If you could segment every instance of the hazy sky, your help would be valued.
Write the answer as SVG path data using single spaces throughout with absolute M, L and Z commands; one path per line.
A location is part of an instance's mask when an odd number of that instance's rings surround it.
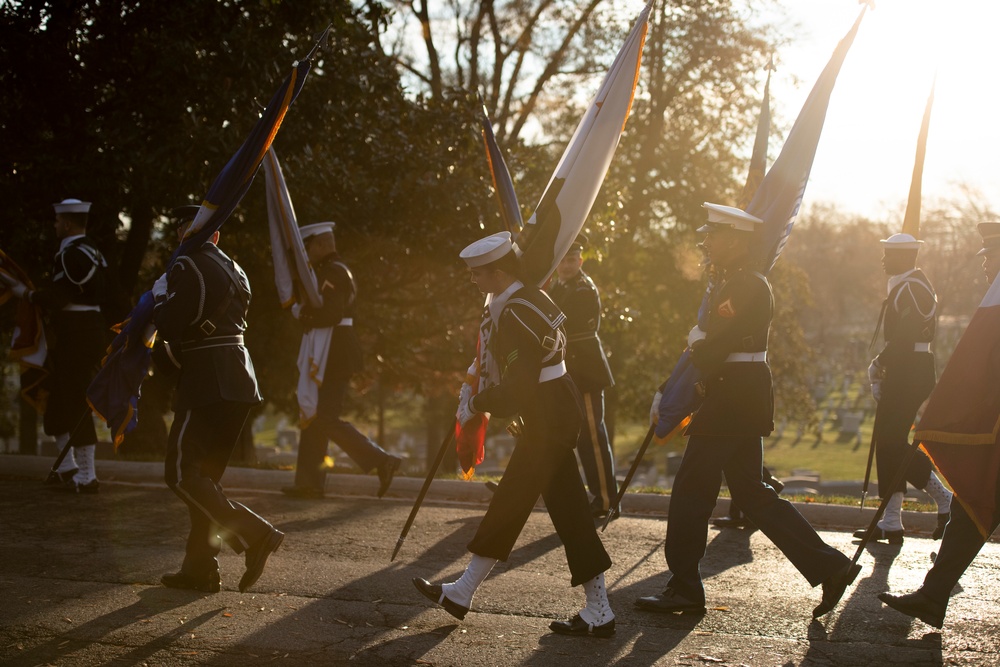
M 1000 210 L 1000 76 L 997 71 L 1000 53 L 996 32 L 1000 21 L 1000 3 L 996 0 L 876 0 L 876 9 L 867 13 L 837 81 L 803 205 L 822 201 L 835 201 L 842 209 L 889 221 L 900 220 L 908 191 L 921 119 L 935 73 L 937 79 L 923 180 L 924 206 L 936 198 L 959 197 L 958 183 L 978 188 L 994 207 Z M 782 51 L 780 68 L 772 77 L 772 108 L 778 107 L 789 127 L 836 44 L 847 32 L 861 9 L 854 0 L 782 0 L 790 21 L 800 27 L 790 33 L 793 43 Z M 771 160 L 777 155 L 777 147 L 771 147 Z M 801 80 L 795 86 L 792 74 Z

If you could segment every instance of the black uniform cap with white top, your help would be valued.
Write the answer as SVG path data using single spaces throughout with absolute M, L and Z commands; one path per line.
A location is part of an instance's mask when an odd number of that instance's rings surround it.
M 977 225 L 978 231 L 982 237 L 983 245 L 982 249 L 977 254 L 977 256 L 984 255 L 991 251 L 1000 251 L 1000 222 L 984 222 Z
M 739 208 L 706 202 L 702 205 L 707 211 L 708 218 L 706 224 L 697 229 L 697 233 L 705 233 L 727 229 L 746 232 L 755 232 L 758 225 L 762 224 L 763 220 L 747 213 Z
M 67 213 L 88 213 L 91 206 L 91 202 L 85 202 L 78 199 L 69 198 L 57 203 L 52 204 L 56 214 Z
M 567 252 L 575 252 L 580 253 L 587 247 L 589 240 L 587 236 L 581 233 L 577 235 L 577 236 L 571 244 Z
M 335 223 L 329 221 L 327 222 L 322 222 L 301 226 L 299 229 L 300 235 L 303 241 L 304 241 L 311 237 L 318 236 L 322 234 L 333 234 L 335 227 Z
M 498 260 L 513 251 L 512 237 L 508 231 L 496 233 L 476 241 L 469 245 L 460 252 L 460 258 L 465 261 L 469 269 L 480 267 Z

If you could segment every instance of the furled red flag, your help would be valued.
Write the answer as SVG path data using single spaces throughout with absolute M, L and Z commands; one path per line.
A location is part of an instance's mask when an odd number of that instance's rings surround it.
M 20 381 L 22 397 L 40 413 L 44 412 L 47 395 L 43 388 L 43 382 L 47 375 L 44 365 L 47 355 L 47 348 L 40 308 L 25 299 L 18 299 L 16 305 L 14 330 L 9 351 L 8 358 L 19 363 L 21 375 Z M 27 286 L 29 290 L 34 288 L 29 276 L 5 253 L 0 250 L 0 272 Z M 0 306 L 13 297 L 7 283 L 0 279 Z
M 846 36 L 841 40 L 807 98 L 789 134 L 779 155 L 756 191 L 745 211 L 763 220 L 755 250 L 764 273 L 768 273 L 776 261 L 790 234 L 802 200 L 824 123 L 830 97 L 843 62 L 855 38 L 867 8 L 867 3 Z M 671 374 L 663 390 L 655 434 L 661 440 L 678 431 L 682 421 L 700 406 L 701 398 L 696 389 L 700 374 L 690 361 L 690 351 L 686 349 Z M 704 299 L 699 314 L 699 325 L 705 325 L 706 301 Z
M 997 478 L 1000 473 L 1000 279 L 995 279 L 958 343 L 929 399 L 914 436 L 953 490 L 984 538 L 988 539 L 995 511 Z
M 313 268 L 309 262 L 287 186 L 276 154 L 272 147 L 263 161 L 273 264 L 278 295 L 283 308 L 291 308 L 296 304 L 320 308 L 323 302 Z M 297 364 L 299 375 L 296 392 L 299 409 L 299 427 L 304 430 L 317 415 L 319 389 L 323 384 L 332 338 L 332 329 L 328 327 L 311 329 L 302 336 Z
M 515 238 L 514 245 L 524 271 L 524 280 L 542 287 L 581 230 L 604 180 L 629 115 L 639 72 L 651 3 L 642 10 L 569 142 L 533 214 L 520 230 L 509 229 Z M 505 225 L 520 221 L 520 212 L 509 175 L 498 149 L 491 148 L 492 132 L 484 127 L 484 138 Z M 469 370 L 468 377 L 477 391 L 499 374 L 481 337 L 477 349 L 477 360 Z M 464 445 L 459 441 L 458 450 L 460 462 L 467 479 L 484 456 L 477 441 L 470 435 Z M 485 418 L 456 428 L 457 437 L 464 431 L 485 435 Z
M 279 87 L 244 142 L 217 176 L 178 249 L 173 253 L 167 266 L 167 272 L 179 256 L 192 247 L 198 247 L 208 240 L 223 224 L 246 193 L 289 108 L 301 89 L 318 47 L 327 34 L 325 30 L 319 41 L 304 59 L 293 64 L 293 69 Z M 152 345 L 155 339 L 155 328 L 152 322 L 154 300 L 151 292 L 146 291 L 126 320 L 116 327 L 117 335 L 109 348 L 100 370 L 88 388 L 88 401 L 95 413 L 107 422 L 116 447 L 122 442 L 124 435 L 135 427 L 138 419 L 137 406 L 142 382 L 149 370 Z

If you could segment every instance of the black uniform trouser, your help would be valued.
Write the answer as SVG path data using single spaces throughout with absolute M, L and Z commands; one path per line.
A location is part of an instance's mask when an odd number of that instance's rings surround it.
M 563 543 L 571 575 L 571 586 L 578 586 L 610 568 L 611 560 L 597 534 L 586 493 L 578 469 L 573 449 L 578 436 L 578 429 L 568 428 L 549 431 L 549 437 L 534 437 L 532 424 L 525 418 L 524 434 L 518 439 L 508 464 L 475 536 L 468 546 L 469 551 L 480 556 L 506 561 L 537 500 L 541 496 L 558 535 Z M 564 410 L 560 417 L 567 417 Z
M 106 349 L 108 330 L 100 311 L 60 311 L 52 315 L 54 339 L 50 355 L 52 374 L 49 381 L 50 390 L 43 422 L 45 433 L 54 436 L 70 433 L 70 446 L 77 447 L 97 444 L 97 437 L 91 409 L 86 399 L 86 392 L 99 367 Z
M 847 557 L 825 543 L 793 506 L 762 481 L 762 438 L 758 436 L 722 436 L 692 435 L 689 441 L 671 491 L 665 548 L 666 560 L 671 576 L 668 586 L 693 602 L 704 602 L 705 596 L 699 565 L 706 552 L 708 523 L 716 504 L 724 471 L 731 495 L 746 515 L 782 552 L 812 586 L 818 585 L 850 561 Z
M 249 413 L 250 406 L 242 403 L 221 402 L 215 404 L 177 411 L 170 431 L 165 462 L 165 482 L 186 504 L 190 514 L 191 524 L 182 571 L 197 574 L 218 570 L 217 557 L 221 548 L 220 537 L 239 554 L 269 534 L 274 526 L 242 504 L 228 499 L 219 483 Z
M 926 488 L 932 468 L 929 458 L 920 450 L 911 457 L 904 478 L 896 488 L 889 489 L 910 449 L 909 435 L 918 410 L 929 395 L 934 385 L 933 355 L 929 353 L 915 353 L 911 367 L 894 372 L 892 368 L 882 386 L 882 394 L 876 409 L 875 429 L 877 478 L 879 483 L 879 496 L 884 497 L 895 492 L 905 492 L 907 482 L 919 489 Z
M 921 590 L 928 597 L 946 606 L 952 591 L 986 542 L 961 502 L 952 502 L 951 518 L 945 530 L 938 553 L 933 565 L 926 575 Z M 991 535 L 1000 525 L 1000 478 L 996 485 L 996 504 L 990 528 Z
M 301 486 L 324 489 L 327 470 L 324 461 L 330 439 L 343 450 L 364 472 L 369 472 L 379 465 L 388 455 L 384 450 L 361 433 L 350 423 L 340 418 L 344 400 L 350 384 L 350 374 L 325 378 L 319 390 L 316 417 L 301 433 L 297 458 L 295 483 Z
M 602 390 L 583 394 L 584 420 L 578 441 L 577 449 L 584 472 L 588 488 L 599 504 L 602 511 L 609 509 L 617 494 L 617 486 L 613 454 L 604 420 L 604 394 Z

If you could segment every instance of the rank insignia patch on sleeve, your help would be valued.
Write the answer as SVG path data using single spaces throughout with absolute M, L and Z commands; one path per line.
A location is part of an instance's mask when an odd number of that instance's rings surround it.
M 719 305 L 717 311 L 719 315 L 724 318 L 731 318 L 735 316 L 736 312 L 733 306 L 731 298 L 726 300 L 726 301 Z

